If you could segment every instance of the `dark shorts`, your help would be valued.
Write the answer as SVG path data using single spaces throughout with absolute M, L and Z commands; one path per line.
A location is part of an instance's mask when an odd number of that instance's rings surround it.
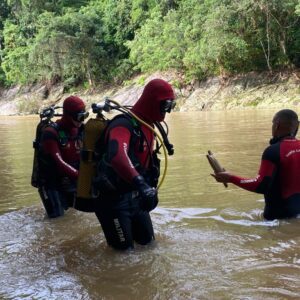
M 103 230 L 108 244 L 116 249 L 123 250 L 134 247 L 134 241 L 139 244 L 144 245 L 148 244 L 154 239 L 154 235 L 152 223 L 149 213 L 140 209 L 139 202 L 139 198 L 135 192 L 131 192 L 123 195 L 107 195 L 100 200 L 97 207 L 96 214 Z
M 297 217 L 297 215 L 300 215 L 300 194 L 296 194 L 287 199 L 280 199 L 280 201 L 271 201 L 265 205 L 264 213 L 264 217 L 268 220 L 291 218 Z
M 75 195 L 75 191 L 62 191 L 53 187 L 42 186 L 38 188 L 38 191 L 43 204 L 48 217 L 51 218 L 55 218 L 64 215 L 64 211 L 73 206 L 74 199 Z

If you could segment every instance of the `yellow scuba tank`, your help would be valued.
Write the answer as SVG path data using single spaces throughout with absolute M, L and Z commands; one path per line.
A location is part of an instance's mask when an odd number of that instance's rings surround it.
M 92 181 L 96 171 L 95 150 L 95 146 L 96 142 L 100 137 L 105 127 L 107 122 L 101 115 L 96 118 L 89 119 L 85 125 L 84 129 L 83 142 L 83 148 L 81 153 L 81 157 L 79 171 L 79 175 L 77 185 L 77 199 L 83 199 L 87 200 L 92 199 Z

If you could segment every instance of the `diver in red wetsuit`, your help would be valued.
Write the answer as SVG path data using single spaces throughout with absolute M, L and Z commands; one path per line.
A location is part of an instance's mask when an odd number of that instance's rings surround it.
M 265 149 L 262 156 L 261 165 L 258 174 L 255 178 L 244 178 L 225 172 L 221 172 L 213 175 L 218 182 L 232 183 L 244 189 L 254 192 L 264 194 L 265 200 L 264 217 L 268 220 L 295 217 L 300 213 L 300 142 L 296 137 L 299 125 L 298 116 L 293 110 L 283 109 L 276 113 L 273 119 L 272 133 L 273 137 L 270 141 L 270 146 Z
M 96 215 L 102 226 L 108 244 L 114 248 L 122 250 L 133 248 L 134 241 L 145 246 L 154 239 L 153 227 L 149 212 L 157 206 L 158 198 L 156 188 L 159 176 L 159 162 L 154 149 L 154 136 L 151 130 L 129 115 L 121 113 L 109 123 L 105 136 L 105 147 L 104 154 L 98 165 L 98 173 L 94 184 L 99 190 L 100 195 L 97 204 Z M 171 111 L 175 104 L 173 88 L 166 81 L 159 79 L 153 79 L 146 85 L 140 98 L 132 108 L 132 112 L 151 126 L 156 122 L 163 121 L 166 113 Z
M 83 120 L 89 115 L 85 110 L 85 104 L 81 98 L 74 96 L 70 96 L 63 101 L 63 114 L 62 118 L 46 127 L 42 134 L 40 156 L 39 162 L 40 168 L 41 183 L 38 190 L 44 206 L 47 213 L 48 217 L 53 218 L 64 215 L 64 210 L 73 205 L 74 196 L 76 189 L 76 183 L 78 175 L 80 156 L 80 150 L 82 143 L 82 136 Z

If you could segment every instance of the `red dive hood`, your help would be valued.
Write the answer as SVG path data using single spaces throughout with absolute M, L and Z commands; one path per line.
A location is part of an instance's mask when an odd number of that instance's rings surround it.
M 63 105 L 63 116 L 60 122 L 65 129 L 70 130 L 74 127 L 75 128 L 73 121 L 73 117 L 72 116 L 76 113 L 83 111 L 85 111 L 85 104 L 82 99 L 76 96 L 69 96 L 64 100 Z
M 171 85 L 167 82 L 161 79 L 153 79 L 146 85 L 141 96 L 133 107 L 132 110 L 133 112 L 146 121 L 152 123 L 156 121 L 163 121 L 166 113 L 161 113 L 160 105 L 163 100 L 174 100 L 175 96 Z
M 85 105 L 82 99 L 76 96 L 69 96 L 64 100 L 63 107 L 64 114 L 71 114 L 86 110 L 85 109 Z

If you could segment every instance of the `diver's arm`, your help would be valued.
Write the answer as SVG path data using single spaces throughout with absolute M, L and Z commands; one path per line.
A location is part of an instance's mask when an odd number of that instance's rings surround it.
M 128 154 L 130 143 L 131 133 L 129 129 L 124 127 L 119 126 L 113 128 L 109 131 L 108 144 L 108 161 L 117 174 L 124 180 L 130 183 L 132 182 L 133 178 L 139 175 L 129 157 Z
M 43 139 L 42 146 L 44 153 L 49 155 L 53 160 L 57 167 L 58 172 L 62 175 L 65 176 L 69 177 L 70 179 L 75 180 L 78 178 L 78 171 L 73 167 L 67 163 L 63 160 L 61 154 L 57 140 L 55 136 L 57 136 L 56 132 L 52 132 L 48 131 L 50 132 L 45 133 Z
M 255 178 L 246 178 L 235 175 L 228 172 L 220 172 L 216 174 L 211 175 L 219 182 L 232 183 L 246 190 L 258 193 L 265 193 L 268 189 L 271 183 L 274 172 L 276 172 L 276 164 L 275 162 L 278 156 L 276 147 L 269 147 L 263 152 L 261 163 L 258 174 Z
M 246 190 L 258 193 L 260 193 L 264 194 L 267 190 L 269 187 L 272 180 L 272 175 L 277 167 L 270 161 L 266 160 L 262 160 L 258 174 L 255 178 L 245 178 L 230 174 L 229 178 L 229 182 L 234 184 Z

